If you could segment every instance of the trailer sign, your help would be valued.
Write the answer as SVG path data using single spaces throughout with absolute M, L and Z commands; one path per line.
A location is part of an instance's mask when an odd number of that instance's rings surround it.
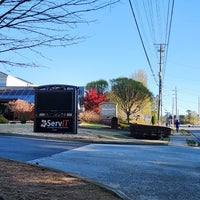
M 35 107 L 34 114 L 35 112 L 34 121 L 34 132 L 55 132 L 70 133 L 77 134 L 77 130 L 78 96 L 78 87 L 74 86 L 66 85 L 46 85 L 40 86 L 35 88 Z

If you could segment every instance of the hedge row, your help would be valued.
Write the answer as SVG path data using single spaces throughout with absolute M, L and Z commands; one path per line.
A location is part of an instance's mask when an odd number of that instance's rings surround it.
M 168 127 L 158 126 L 145 125 L 139 124 L 130 124 L 130 136 L 131 136 L 137 139 L 161 139 L 161 138 L 169 136 L 171 133 L 171 128 Z

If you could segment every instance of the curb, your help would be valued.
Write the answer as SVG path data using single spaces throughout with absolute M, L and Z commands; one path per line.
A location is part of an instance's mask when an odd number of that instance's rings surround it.
M 125 139 L 119 140 L 121 139 L 111 138 L 105 137 L 97 135 L 95 136 L 98 136 L 103 139 L 99 139 L 81 138 L 63 138 L 53 137 L 37 135 L 32 135 L 16 133 L 0 133 L 0 135 L 4 136 L 17 137 L 31 138 L 40 139 L 55 140 L 65 142 L 82 142 L 90 144 L 104 144 L 123 145 L 168 145 L 168 143 L 167 141 L 147 140 L 138 140 L 131 141 L 133 139 L 127 139 L 124 142 Z M 130 140 L 130 141 L 126 141 L 128 140 Z

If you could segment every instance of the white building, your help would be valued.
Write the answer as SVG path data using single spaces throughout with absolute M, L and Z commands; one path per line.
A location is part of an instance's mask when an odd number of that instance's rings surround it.
M 7 87 L 11 86 L 18 87 L 33 87 L 37 85 L 34 85 L 34 84 L 19 78 L 14 77 L 10 75 L 6 74 L 2 72 L 0 72 L 0 87 Z

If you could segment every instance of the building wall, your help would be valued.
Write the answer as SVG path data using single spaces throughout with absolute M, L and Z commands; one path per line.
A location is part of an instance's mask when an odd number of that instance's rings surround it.
M 16 78 L 12 76 L 8 75 L 7 77 L 6 86 L 31 86 L 34 85 L 30 83 L 20 79 Z
M 37 86 L 29 82 L 19 78 L 14 77 L 10 75 L 6 74 L 2 72 L 0 72 L 0 86 L 4 87 L 9 86 L 20 86 L 24 87 L 35 86 Z
M 6 86 L 7 78 L 8 75 L 0 72 L 0 86 Z

